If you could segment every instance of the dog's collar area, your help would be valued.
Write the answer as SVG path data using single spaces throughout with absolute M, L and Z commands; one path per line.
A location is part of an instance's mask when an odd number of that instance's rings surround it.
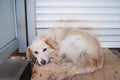
M 37 65 L 41 66 L 38 62 L 37 58 L 33 57 L 32 57 L 30 62 L 32 66 Z
M 36 62 L 31 62 L 33 61 L 30 62 L 32 66 L 37 65 L 42 66 L 38 63 L 37 59 Z

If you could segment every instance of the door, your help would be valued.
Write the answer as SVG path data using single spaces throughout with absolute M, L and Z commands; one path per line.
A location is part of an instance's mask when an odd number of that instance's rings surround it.
M 18 48 L 17 45 L 17 41 L 16 34 L 17 36 L 16 31 L 16 27 L 15 12 L 15 3 L 14 5 L 15 1 L 16 0 L 0 0 L 0 63 L 1 63 L 10 56 L 13 51 Z

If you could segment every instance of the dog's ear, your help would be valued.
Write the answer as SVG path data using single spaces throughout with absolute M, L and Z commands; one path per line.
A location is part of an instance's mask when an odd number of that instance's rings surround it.
M 29 46 L 26 51 L 26 56 L 27 60 L 30 60 L 31 55 L 31 51 Z
M 51 39 L 49 38 L 45 40 L 45 43 L 49 45 L 52 49 L 58 49 L 58 44 L 54 41 Z

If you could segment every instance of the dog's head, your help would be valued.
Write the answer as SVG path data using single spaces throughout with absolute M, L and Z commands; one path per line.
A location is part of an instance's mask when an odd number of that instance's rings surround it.
M 27 59 L 30 60 L 30 57 L 31 55 L 35 57 L 40 65 L 44 65 L 48 63 L 49 63 L 49 59 L 50 61 L 49 56 L 53 49 L 58 49 L 58 47 L 57 43 L 55 43 L 52 39 L 48 38 L 49 39 L 38 39 L 33 41 L 31 45 L 27 48 L 26 55 Z

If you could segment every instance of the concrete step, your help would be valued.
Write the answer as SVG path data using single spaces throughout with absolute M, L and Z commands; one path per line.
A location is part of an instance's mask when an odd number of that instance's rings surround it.
M 9 59 L 7 60 L 0 65 L 0 80 L 30 80 L 31 74 L 31 67 L 29 62 L 25 60 L 15 60 Z

